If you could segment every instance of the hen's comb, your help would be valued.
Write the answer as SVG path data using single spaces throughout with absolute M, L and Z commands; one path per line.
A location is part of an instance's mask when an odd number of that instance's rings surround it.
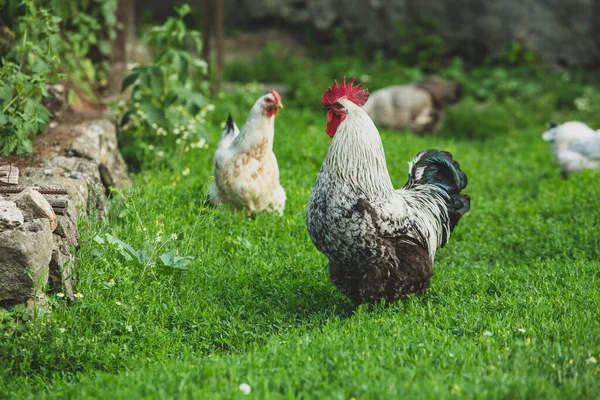
M 272 90 L 272 92 L 271 92 L 273 95 L 276 103 L 281 104 L 281 97 L 277 91 L 276 90 Z
M 358 84 L 357 86 L 353 86 L 355 78 L 353 78 L 346 84 L 346 78 L 344 77 L 339 85 L 335 79 L 334 84 L 328 89 L 327 89 L 322 97 L 322 102 L 325 106 L 331 104 L 342 98 L 346 98 L 359 106 L 361 106 L 365 104 L 369 97 L 369 93 L 367 89 L 361 89 L 363 83 Z

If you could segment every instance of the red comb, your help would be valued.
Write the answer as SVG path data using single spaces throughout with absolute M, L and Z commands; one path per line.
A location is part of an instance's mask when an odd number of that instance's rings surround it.
M 322 102 L 325 106 L 331 104 L 342 98 L 347 98 L 359 106 L 361 106 L 365 104 L 369 97 L 369 93 L 367 89 L 361 89 L 363 82 L 356 86 L 353 85 L 355 79 L 353 77 L 346 85 L 346 79 L 345 76 L 339 85 L 335 79 L 334 84 L 328 89 L 327 89 L 322 97 Z
M 275 101 L 275 102 L 280 104 L 281 102 L 281 97 L 277 91 L 276 90 L 272 90 L 271 94 L 272 93 L 273 94 Z

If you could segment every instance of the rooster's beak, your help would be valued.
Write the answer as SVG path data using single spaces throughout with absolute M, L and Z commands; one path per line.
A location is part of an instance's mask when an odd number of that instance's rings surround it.
M 275 106 L 277 109 L 282 109 L 284 108 L 282 104 L 283 103 L 276 103 Z

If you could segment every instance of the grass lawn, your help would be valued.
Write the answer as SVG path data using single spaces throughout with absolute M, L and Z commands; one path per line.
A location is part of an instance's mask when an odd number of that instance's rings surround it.
M 251 103 L 234 104 L 227 96 L 218 100 L 209 126 L 209 147 L 155 157 L 134 177 L 135 189 L 114 195 L 107 220 L 82 220 L 78 289 L 84 296 L 72 305 L 53 296 L 53 317 L 20 323 L 30 317 L 24 310 L 0 311 L 0 398 L 333 398 L 337 399 L 424 398 L 600 398 L 600 172 L 583 172 L 563 181 L 547 144 L 541 140 L 545 120 L 553 118 L 560 122 L 585 116 L 572 107 L 555 111 L 543 95 L 526 103 L 507 100 L 483 104 L 469 97 L 449 111 L 444 129 L 437 136 L 420 138 L 410 134 L 381 131 L 392 180 L 399 187 L 406 181 L 407 163 L 419 150 L 434 147 L 450 151 L 470 178 L 466 193 L 472 197 L 472 210 L 463 218 L 446 247 L 437 252 L 434 282 L 428 294 L 398 303 L 356 307 L 329 283 L 326 259 L 313 247 L 305 227 L 305 207 L 330 140 L 324 132 L 326 121 L 317 96 L 311 109 L 289 105 L 277 116 L 275 149 L 288 199 L 284 217 L 261 215 L 251 220 L 239 212 L 208 208 L 205 203 L 213 156 L 220 133 L 219 121 L 231 110 L 241 126 Z M 161 256 L 172 251 L 191 259 L 186 270 L 162 266 Z M 142 261 L 128 257 L 114 237 L 145 253 Z M 252 388 L 248 396 L 238 388 L 244 382 Z

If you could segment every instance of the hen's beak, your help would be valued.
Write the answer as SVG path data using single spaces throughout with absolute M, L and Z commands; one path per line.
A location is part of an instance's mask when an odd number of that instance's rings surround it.
M 279 109 L 283 109 L 284 108 L 282 104 L 283 103 L 277 102 L 279 103 L 275 103 L 275 108 Z

